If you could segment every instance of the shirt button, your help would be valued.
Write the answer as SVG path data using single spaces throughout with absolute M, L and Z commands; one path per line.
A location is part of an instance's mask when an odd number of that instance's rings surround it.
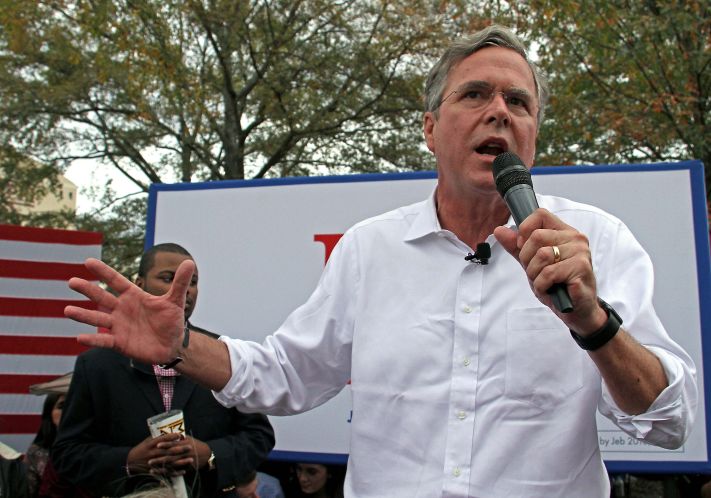
M 465 305 L 463 308 L 464 313 L 471 313 L 473 311 L 471 307 Z
M 458 419 L 463 420 L 466 418 L 466 412 L 462 411 L 459 411 L 457 415 Z
M 469 358 L 465 358 L 463 361 L 463 365 L 465 366 L 469 366 L 471 362 Z
M 459 477 L 461 474 L 461 469 L 460 471 L 459 467 L 455 467 L 452 473 L 453 476 L 455 477 Z

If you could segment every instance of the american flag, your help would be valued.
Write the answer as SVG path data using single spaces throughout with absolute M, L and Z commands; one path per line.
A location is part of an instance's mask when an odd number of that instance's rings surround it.
M 66 305 L 73 304 L 89 308 L 93 307 L 85 297 L 67 288 L 67 280 L 74 276 L 95 280 L 82 264 L 87 257 L 100 258 L 102 239 L 101 233 L 51 229 L 44 229 L 0 224 L 0 441 L 22 452 L 26 451 L 39 427 L 44 397 L 29 394 L 29 385 L 47 381 L 73 370 L 76 356 L 85 348 L 77 343 L 75 335 L 96 332 L 96 328 L 78 323 L 64 317 L 63 310 Z

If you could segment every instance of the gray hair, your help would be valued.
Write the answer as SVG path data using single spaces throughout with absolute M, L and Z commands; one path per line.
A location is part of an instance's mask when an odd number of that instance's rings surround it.
M 543 119 L 545 108 L 548 101 L 549 91 L 547 79 L 534 63 L 529 60 L 525 47 L 520 39 L 508 28 L 498 25 L 492 25 L 469 36 L 458 39 L 453 42 L 429 72 L 426 83 L 424 100 L 425 106 L 425 111 L 437 113 L 438 109 L 442 102 L 443 94 L 450 70 L 460 62 L 479 50 L 491 46 L 495 46 L 513 50 L 524 58 L 532 72 L 536 88 L 538 104 L 537 122 L 539 127 Z

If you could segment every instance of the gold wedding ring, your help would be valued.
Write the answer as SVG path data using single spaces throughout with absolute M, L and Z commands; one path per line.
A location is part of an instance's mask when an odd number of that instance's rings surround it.
M 554 261 L 554 264 L 560 262 L 561 258 L 561 254 L 559 249 L 557 245 L 556 247 L 555 245 L 551 247 L 553 252 Z

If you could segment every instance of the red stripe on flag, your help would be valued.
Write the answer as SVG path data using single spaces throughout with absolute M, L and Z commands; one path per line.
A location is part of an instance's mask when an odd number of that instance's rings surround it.
M 41 228 L 7 225 L 0 224 L 0 239 L 29 242 L 48 243 L 56 243 L 74 245 L 102 245 L 103 234 L 96 232 L 87 232 L 68 230 Z
M 0 354 L 31 355 L 75 356 L 90 348 L 78 343 L 75 337 L 23 336 L 4 336 L 0 335 Z
M 5 434 L 35 434 L 38 432 L 41 422 L 41 415 L 37 414 L 0 414 L 0 433 Z
M 57 318 L 64 318 L 64 308 L 69 305 L 79 306 L 88 309 L 95 310 L 96 306 L 93 302 L 86 300 L 63 300 L 41 299 L 0 297 L 0 316 L 46 317 Z
M 73 277 L 79 277 L 88 280 L 96 280 L 96 277 L 81 264 L 42 262 L 0 259 L 0 277 L 11 278 L 49 280 L 67 280 Z
M 0 374 L 0 393 L 5 394 L 29 394 L 29 387 L 34 384 L 43 383 L 57 378 L 58 374 Z

